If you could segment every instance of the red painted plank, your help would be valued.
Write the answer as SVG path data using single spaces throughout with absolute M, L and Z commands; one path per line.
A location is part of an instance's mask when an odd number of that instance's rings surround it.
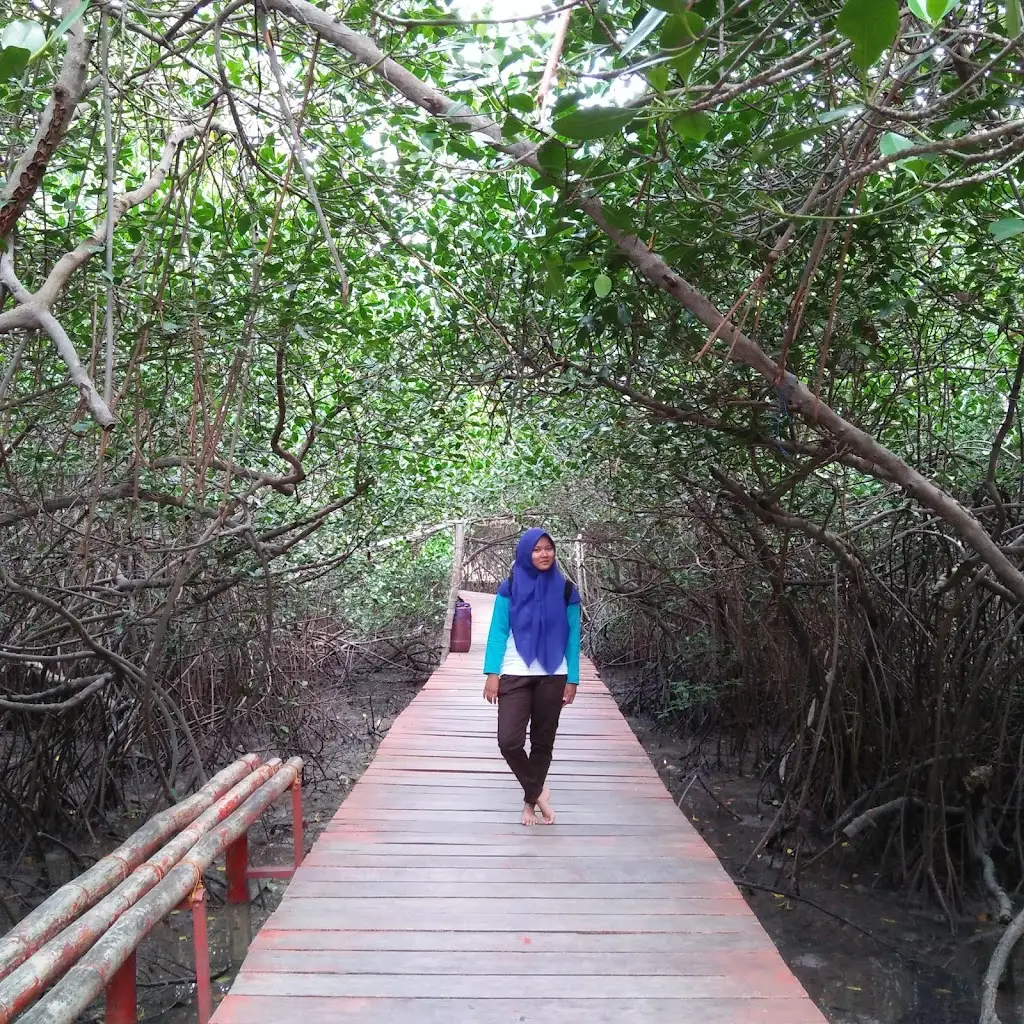
M 429 871 L 440 880 L 449 880 L 453 875 L 471 882 L 475 876 L 485 880 L 497 877 L 518 878 L 524 882 L 567 879 L 572 881 L 613 882 L 664 882 L 683 881 L 706 876 L 707 871 L 714 869 L 714 878 L 720 878 L 722 869 L 713 857 L 683 859 L 676 857 L 654 858 L 585 858 L 537 857 L 529 858 L 453 853 L 442 861 L 434 858 L 429 850 L 418 853 L 357 854 L 326 851 L 318 845 L 305 859 L 302 870 L 339 869 L 359 873 L 370 881 L 376 876 L 400 872 L 415 873 L 416 878 Z
M 391 865 L 390 860 L 383 864 L 372 859 L 360 866 L 346 861 L 342 867 L 307 863 L 297 881 L 309 880 L 332 881 L 341 884 L 356 883 L 367 886 L 382 884 L 431 884 L 438 895 L 447 895 L 446 886 L 456 886 L 467 895 L 498 895 L 493 886 L 517 887 L 516 892 L 546 892 L 548 886 L 558 886 L 560 892 L 571 893 L 573 885 L 598 885 L 611 899 L 631 891 L 640 896 L 673 891 L 674 886 L 700 884 L 731 884 L 719 864 L 709 861 L 682 863 L 675 859 L 660 861 L 634 861 L 627 864 L 604 865 L 601 861 L 587 870 L 562 860 L 532 861 L 529 867 L 516 866 L 505 863 L 488 867 L 488 862 L 467 858 L 460 867 L 438 867 L 419 860 L 411 864 Z
M 460 817 L 453 815 L 443 820 L 436 815 L 430 817 L 388 818 L 362 814 L 350 814 L 334 819 L 325 831 L 332 836 L 350 836 L 354 830 L 382 836 L 400 834 L 423 836 L 425 841 L 432 842 L 439 836 L 451 837 L 453 826 L 458 826 L 459 836 L 475 842 L 478 837 L 492 835 L 511 835 L 518 838 L 522 831 L 519 804 L 503 813 L 497 812 L 487 821 L 482 811 L 479 818 L 471 814 Z M 675 823 L 595 821 L 585 822 L 566 815 L 562 809 L 565 820 L 544 830 L 546 834 L 561 839 L 573 839 L 577 837 L 600 837 L 609 838 L 646 836 L 686 843 L 691 839 L 680 831 Z
M 232 989 L 241 995 L 298 996 L 328 996 L 366 998 L 396 998 L 507 999 L 518 987 L 504 976 L 416 975 L 343 975 L 323 973 L 262 973 L 250 970 L 240 974 Z M 682 1000 L 715 997 L 730 982 L 724 967 L 720 973 L 704 976 L 642 976 L 550 975 L 545 978 L 545 989 L 560 999 L 601 1000 L 606 999 L 660 998 Z M 800 994 L 802 990 L 794 977 L 786 970 L 752 971 L 743 977 L 744 998 L 776 999 Z
M 764 949 L 763 932 L 754 918 L 690 919 L 686 932 L 569 932 L 563 931 L 519 933 L 514 931 L 472 932 L 359 931 L 355 930 L 318 931 L 305 929 L 287 931 L 265 926 L 254 941 L 253 950 L 290 949 L 329 951 L 335 954 L 347 951 L 474 953 L 492 952 L 508 954 L 529 950 L 545 953 L 643 953 L 646 959 L 659 960 L 661 955 L 688 954 L 707 948 L 748 953 L 755 951 L 774 959 L 774 951 Z M 724 919 L 732 930 L 720 931 Z M 700 929 L 693 927 L 694 920 L 701 925 Z
M 354 950 L 341 957 L 333 950 L 285 949 L 258 949 L 249 953 L 247 969 L 260 973 L 321 973 L 328 974 L 501 976 L 506 975 L 541 976 L 574 975 L 582 976 L 671 977 L 726 975 L 737 970 L 744 977 L 768 973 L 775 967 L 775 958 L 766 950 L 708 949 L 706 940 L 703 948 L 653 957 L 649 951 L 625 952 L 600 952 L 560 951 L 557 956 L 527 947 L 514 952 L 452 951 Z
M 522 894 L 512 897 L 490 896 L 486 898 L 486 912 L 497 915 L 524 912 L 537 916 L 617 914 L 625 921 L 632 916 L 648 916 L 717 913 L 749 913 L 749 909 L 736 890 L 695 887 L 684 897 L 632 898 L 624 905 L 613 905 L 596 893 L 588 897 L 558 897 L 532 900 Z M 436 915 L 438 920 L 470 919 L 480 908 L 480 898 L 424 896 L 373 896 L 369 897 L 336 895 L 334 883 L 299 880 L 295 882 L 291 905 L 297 913 L 307 913 L 311 922 L 321 907 L 337 915 L 343 921 L 364 917 L 368 919 L 381 910 L 381 903 L 386 902 L 389 913 L 427 916 Z M 711 889 L 711 893 L 701 894 L 703 888 Z
M 692 901 L 688 913 L 651 915 L 622 914 L 613 908 L 604 913 L 568 913 L 544 915 L 527 908 L 511 911 L 491 912 L 483 909 L 471 914 L 459 914 L 439 908 L 423 913 L 396 910 L 388 906 L 392 901 L 380 900 L 381 906 L 369 912 L 358 912 L 332 906 L 330 900 L 305 900 L 294 899 L 271 916 L 272 927 L 291 929 L 305 928 L 319 930 L 333 929 L 439 931 L 512 931 L 526 933 L 549 931 L 607 932 L 612 931 L 669 933 L 694 927 L 706 930 L 732 931 L 732 921 L 751 913 L 743 900 L 719 901 Z M 308 902 L 308 907 L 298 906 Z
M 824 1024 L 825 1019 L 807 997 L 758 1000 L 737 998 L 733 995 L 687 1000 L 684 1006 L 678 1000 L 645 998 L 600 1000 L 558 998 L 550 989 L 532 989 L 516 997 L 502 1000 L 415 999 L 229 996 L 214 1015 L 216 1024 L 350 1024 L 455 1024 L 461 1022 L 472 1024 L 560 1024 L 666 1024 L 670 1022 L 710 1024 Z
M 603 835 L 579 826 L 574 835 L 565 830 L 558 831 L 540 826 L 531 831 L 544 834 L 544 838 L 524 838 L 513 829 L 522 828 L 511 822 L 505 825 L 495 826 L 496 832 L 458 835 L 450 832 L 426 834 L 413 831 L 395 832 L 362 827 L 345 832 L 325 831 L 319 840 L 325 849 L 358 851 L 361 847 L 391 847 L 394 852 L 403 852 L 402 847 L 432 848 L 429 852 L 444 856 L 446 847 L 449 853 L 464 851 L 470 848 L 481 854 L 534 856 L 555 854 L 574 857 L 601 857 L 618 852 L 627 854 L 637 846 L 640 838 L 647 853 L 703 856 L 700 845 L 691 838 L 669 834 L 655 835 Z
M 346 881 L 325 873 L 330 869 L 310 869 L 288 887 L 291 895 L 312 898 L 321 894 L 331 898 L 399 899 L 403 898 L 468 899 L 478 900 L 513 899 L 524 901 L 566 899 L 576 900 L 627 901 L 648 900 L 657 902 L 696 898 L 739 899 L 739 893 L 728 878 L 716 879 L 704 878 L 690 882 L 664 883 L 539 882 L 529 876 L 511 880 L 500 874 L 485 883 L 457 880 L 442 882 L 432 879 L 371 881 L 364 874 Z M 636 911 L 636 904 L 628 909 Z

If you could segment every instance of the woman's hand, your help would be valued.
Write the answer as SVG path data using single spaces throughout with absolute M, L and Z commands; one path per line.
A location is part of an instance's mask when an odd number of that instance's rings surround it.
M 573 703 L 577 692 L 577 686 L 573 684 L 566 684 L 564 688 L 563 697 L 563 705 L 566 706 Z
M 499 674 L 489 674 L 486 678 L 483 694 L 485 700 L 492 704 L 496 704 L 498 700 L 499 678 Z

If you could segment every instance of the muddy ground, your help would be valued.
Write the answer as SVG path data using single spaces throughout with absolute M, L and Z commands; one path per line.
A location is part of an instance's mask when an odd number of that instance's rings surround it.
M 1002 928 L 990 923 L 982 901 L 952 934 L 948 919 L 938 908 L 887 888 L 851 844 L 837 848 L 812 863 L 806 852 L 796 888 L 791 881 L 793 858 L 802 852 L 790 846 L 758 856 L 755 852 L 776 811 L 762 795 L 761 780 L 702 763 L 700 771 L 686 755 L 692 747 L 656 720 L 630 717 L 630 723 L 672 794 L 734 880 L 793 971 L 832 1024 L 976 1024 L 979 1012 L 980 982 Z M 1018 1020 L 1010 994 L 1003 995 L 1000 1009 L 1004 1021 Z

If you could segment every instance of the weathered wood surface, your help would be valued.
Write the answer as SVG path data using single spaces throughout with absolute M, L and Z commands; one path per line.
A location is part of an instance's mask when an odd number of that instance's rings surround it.
M 518 824 L 522 794 L 495 747 L 495 709 L 482 700 L 482 654 L 493 598 L 473 594 L 473 651 L 450 657 L 389 731 L 373 762 L 314 846 L 275 912 L 257 936 L 234 985 L 213 1018 L 214 1024 L 659 1024 L 694 1021 L 704 1024 L 823 1024 L 825 1019 L 802 989 L 706 844 L 678 810 L 593 667 L 585 661 L 578 701 L 563 714 L 550 780 L 559 823 L 527 829 Z

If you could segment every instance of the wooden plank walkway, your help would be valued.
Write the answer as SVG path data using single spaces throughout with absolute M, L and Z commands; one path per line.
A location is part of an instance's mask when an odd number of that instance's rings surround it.
M 802 989 L 710 850 L 676 806 L 590 663 L 585 661 L 578 699 L 562 716 L 550 781 L 559 823 L 527 829 L 518 824 L 522 793 L 495 747 L 495 709 L 482 700 L 482 656 L 494 598 L 467 594 L 473 605 L 473 651 L 450 657 L 388 732 L 376 757 L 306 858 L 279 906 L 255 939 L 233 987 L 214 1015 L 213 1024 L 557 1024 L 824 1024 L 825 1019 Z

